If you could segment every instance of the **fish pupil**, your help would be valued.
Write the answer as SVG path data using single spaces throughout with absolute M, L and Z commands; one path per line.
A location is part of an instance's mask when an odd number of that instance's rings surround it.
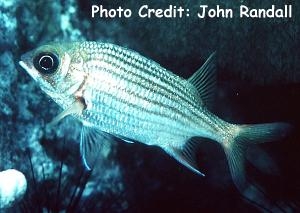
M 52 53 L 48 53 L 44 52 L 37 55 L 34 59 L 34 66 L 40 73 L 45 74 L 51 74 L 55 72 L 57 70 L 58 66 L 58 59 L 57 55 Z
M 46 56 L 42 56 L 39 61 L 40 66 L 45 69 L 48 70 L 52 68 L 54 64 L 53 58 L 51 56 L 47 55 Z

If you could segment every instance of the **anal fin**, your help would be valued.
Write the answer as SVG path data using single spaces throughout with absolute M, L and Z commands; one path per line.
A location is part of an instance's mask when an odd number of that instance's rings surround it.
M 200 142 L 198 142 L 194 139 L 190 139 L 189 141 L 185 143 L 184 147 L 181 149 L 173 147 L 171 147 L 171 151 L 168 152 L 169 154 L 182 164 L 197 174 L 203 176 L 205 176 L 199 169 L 196 162 L 196 156 L 197 144 Z

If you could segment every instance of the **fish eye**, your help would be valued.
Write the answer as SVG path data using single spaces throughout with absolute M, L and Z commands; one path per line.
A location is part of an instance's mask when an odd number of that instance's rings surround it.
M 45 74 L 53 74 L 57 69 L 59 64 L 58 57 L 56 54 L 49 52 L 43 52 L 34 57 L 33 62 L 34 66 L 40 73 Z

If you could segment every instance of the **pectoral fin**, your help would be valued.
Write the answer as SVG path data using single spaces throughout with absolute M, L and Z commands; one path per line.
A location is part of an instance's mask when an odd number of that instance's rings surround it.
M 50 127 L 55 125 L 61 120 L 65 117 L 71 114 L 81 114 L 85 107 L 85 106 L 80 100 L 76 101 L 72 104 L 66 109 L 60 113 L 55 117 L 54 118 L 47 126 Z

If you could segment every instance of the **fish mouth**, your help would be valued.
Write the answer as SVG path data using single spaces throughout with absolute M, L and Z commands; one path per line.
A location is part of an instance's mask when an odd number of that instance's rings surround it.
M 32 69 L 33 67 L 32 68 L 32 63 L 30 63 L 31 60 L 29 59 L 31 59 L 33 55 L 32 51 L 27 53 L 26 53 L 22 55 L 21 56 L 21 60 L 19 62 L 20 66 L 26 70 L 27 71 L 28 69 Z
M 32 78 L 37 79 L 38 75 L 37 76 L 37 72 L 34 67 L 33 64 L 32 60 L 33 56 L 33 51 L 31 51 L 22 55 L 21 56 L 21 60 L 18 62 L 21 67 L 27 71 L 30 76 L 32 76 Z
M 18 62 L 21 67 L 27 71 L 28 70 L 32 68 L 32 66 L 24 61 L 22 60 L 21 60 Z

